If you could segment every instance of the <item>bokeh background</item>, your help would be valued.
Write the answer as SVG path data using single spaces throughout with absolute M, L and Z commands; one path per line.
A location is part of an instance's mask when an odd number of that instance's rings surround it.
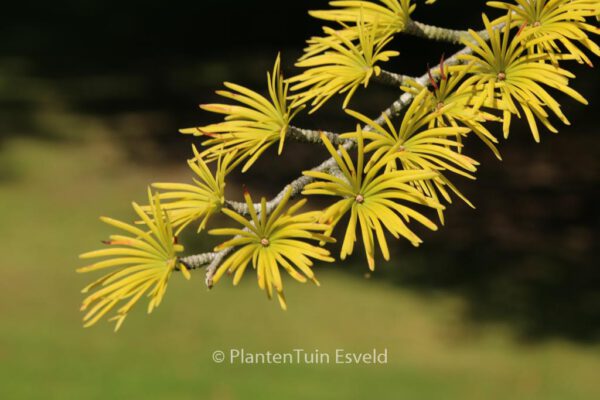
M 214 93 L 226 79 L 263 91 L 266 73 L 280 50 L 288 76 L 307 36 L 319 33 L 320 23 L 309 18 L 306 10 L 326 6 L 326 1 L 133 1 L 54 1 L 3 3 L 0 30 L 0 292 L 0 399 L 133 399 L 267 399 L 271 398 L 384 399 L 600 399 L 600 274 L 598 270 L 598 179 L 600 152 L 598 129 L 600 73 L 574 64 L 574 87 L 589 98 L 589 107 L 562 100 L 573 127 L 561 127 L 560 135 L 544 134 L 542 144 L 535 144 L 524 125 L 516 123 L 509 141 L 501 141 L 502 163 L 476 141 L 468 142 L 468 152 L 482 163 L 476 182 L 457 179 L 457 184 L 478 207 L 474 211 L 458 201 L 448 210 L 446 227 L 437 232 L 421 231 L 425 242 L 418 250 L 405 243 L 395 243 L 393 262 L 379 262 L 377 272 L 368 275 L 360 252 L 348 263 L 317 266 L 322 287 L 287 284 L 289 312 L 282 312 L 274 302 L 267 302 L 250 276 L 235 290 L 227 280 L 208 293 L 198 272 L 187 283 L 175 275 L 163 304 L 151 317 L 136 309 L 117 335 L 105 321 L 90 329 L 80 328 L 80 289 L 91 277 L 75 275 L 78 253 L 95 248 L 111 232 L 97 220 L 99 215 L 131 219 L 130 200 L 144 201 L 145 186 L 154 181 L 190 179 L 184 163 L 194 141 L 178 134 L 177 129 L 215 121 L 196 104 L 218 100 Z M 338 348 L 359 352 L 388 348 L 389 364 L 374 366 L 315 365 L 245 366 L 212 363 L 211 352 L 233 348 L 257 352 L 301 349 L 333 352 Z M 234 197 L 245 183 L 255 195 L 270 196 L 301 170 L 318 162 L 318 150 L 291 142 L 280 158 L 271 151 L 249 174 L 233 176 L 228 188 Z M 400 35 L 394 44 L 402 53 L 387 69 L 416 75 L 457 48 Z M 419 5 L 415 19 L 455 28 L 479 27 L 484 2 L 440 0 L 435 6 Z M 397 90 L 373 86 L 357 95 L 351 107 L 374 116 L 398 96 Z M 311 118 L 299 117 L 298 126 L 344 131 L 353 125 L 334 102 Z M 185 236 L 184 242 L 189 251 L 210 249 L 214 239 Z

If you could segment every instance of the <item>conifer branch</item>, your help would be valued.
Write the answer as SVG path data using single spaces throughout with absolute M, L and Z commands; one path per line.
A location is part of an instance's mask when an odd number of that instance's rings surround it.
M 213 277 L 218 267 L 226 256 L 234 249 L 228 248 L 215 253 L 206 253 L 194 256 L 185 257 L 181 259 L 191 269 L 195 269 L 207 265 L 205 281 L 208 288 L 211 288 L 213 284 Z M 290 183 L 273 198 L 267 204 L 267 210 L 269 214 L 281 201 L 284 197 L 288 188 L 291 189 L 291 197 L 297 196 L 303 189 L 307 185 L 313 181 L 313 178 L 303 175 Z M 385 119 L 384 115 L 390 118 L 397 116 L 410 104 L 414 97 L 414 94 L 407 92 L 403 94 L 374 121 L 379 124 L 385 124 Z M 473 53 L 470 47 L 465 47 L 444 62 L 444 66 L 452 66 L 461 63 L 459 56 Z M 439 75 L 440 65 L 436 65 L 423 75 L 416 79 L 416 82 L 424 86 L 429 84 L 430 74 L 434 76 Z M 248 206 L 244 203 L 239 202 L 227 201 L 226 205 L 240 214 L 249 214 Z M 336 166 L 335 160 L 331 157 L 312 169 L 311 171 L 324 172 Z M 351 140 L 344 140 L 342 146 L 344 149 L 349 150 L 357 143 Z M 212 258 L 210 262 L 198 266 L 197 262 L 206 260 L 208 257 Z M 362 130 L 368 131 L 374 129 L 367 124 Z M 310 134 L 302 137 L 314 137 L 314 130 Z M 260 209 L 260 204 L 253 205 L 257 211 Z M 482 34 L 485 40 L 488 40 L 487 34 Z M 299 132 L 304 132 L 300 128 L 295 128 Z M 206 254 L 213 254 L 211 257 Z M 294 131 L 293 127 L 290 131 Z
M 460 30 L 456 30 L 430 25 L 409 19 L 408 20 L 402 32 L 403 33 L 430 40 L 448 42 L 456 44 L 460 44 L 464 38 L 470 38 L 468 31 Z
M 286 137 L 291 138 L 300 142 L 311 143 L 322 143 L 321 134 L 325 135 L 335 146 L 342 144 L 343 140 L 335 133 L 327 131 L 303 129 L 295 126 L 289 126 Z
M 374 78 L 375 81 L 383 84 L 392 86 L 399 87 L 405 84 L 407 80 L 414 80 L 415 78 L 410 76 L 399 74 L 393 72 L 387 71 L 382 69 L 379 75 L 375 75 Z
M 207 265 L 218 255 L 214 252 L 206 252 L 208 253 L 203 253 L 189 256 L 179 259 L 180 264 L 181 263 L 189 270 L 197 269 Z M 178 266 L 175 270 L 179 270 Z
M 478 162 L 460 153 L 460 138 L 472 131 L 495 151 L 496 138 L 479 123 L 487 121 L 502 121 L 504 136 L 508 136 L 512 114 L 521 117 L 515 102 L 526 116 L 535 140 L 540 140 L 536 118 L 553 132 L 557 132 L 547 119 L 546 108 L 569 125 L 557 102 L 541 85 L 554 88 L 586 105 L 587 100 L 567 84 L 574 74 L 555 65 L 556 60 L 575 60 L 592 64 L 577 44 L 600 56 L 600 49 L 585 33 L 598 33 L 593 26 L 578 21 L 597 16 L 597 9 L 586 2 L 545 2 L 545 19 L 534 9 L 492 1 L 490 5 L 508 10 L 506 15 L 491 22 L 484 13 L 484 30 L 478 32 L 454 30 L 427 25 L 410 19 L 409 0 L 402 0 L 399 10 L 377 6 L 366 21 L 353 5 L 357 2 L 333 2 L 340 10 L 314 12 L 318 18 L 340 22 L 357 22 L 357 32 L 348 27 L 340 32 L 325 28 L 330 37 L 314 39 L 320 47 L 310 49 L 301 66 L 310 67 L 305 73 L 285 81 L 280 72 L 279 56 L 269 77 L 269 98 L 241 86 L 225 82 L 228 91 L 217 92 L 222 96 L 237 101 L 238 105 L 206 104 L 202 108 L 227 116 L 222 123 L 181 131 L 210 137 L 203 144 L 210 147 L 208 161 L 219 160 L 214 174 L 194 146 L 195 158 L 187 163 L 195 174 L 194 185 L 179 183 L 154 183 L 159 192 L 148 191 L 149 206 L 132 205 L 147 230 L 105 216 L 101 220 L 129 235 L 111 235 L 107 248 L 82 254 L 82 259 L 103 259 L 78 269 L 78 273 L 119 267 L 83 288 L 83 292 L 96 290 L 83 301 L 85 327 L 92 325 L 120 302 L 124 301 L 113 318 L 117 330 L 133 306 L 145 292 L 150 298 L 148 312 L 160 304 L 172 271 L 179 271 L 189 280 L 189 270 L 206 267 L 205 283 L 209 289 L 226 273 L 231 273 L 236 285 L 249 264 L 256 270 L 259 286 L 271 297 L 275 290 L 282 309 L 286 309 L 280 268 L 300 282 L 316 281 L 310 259 L 333 262 L 330 252 L 321 246 L 306 244 L 305 239 L 321 242 L 336 242 L 331 233 L 342 216 L 350 209 L 351 214 L 339 259 L 352 254 L 359 224 L 370 270 L 375 268 L 374 234 L 384 258 L 390 259 L 384 228 L 396 237 L 402 236 L 417 246 L 422 240 L 405 225 L 410 218 L 435 231 L 437 225 L 417 210 L 394 203 L 399 199 L 437 209 L 442 223 L 445 206 L 438 201 L 437 191 L 450 203 L 444 184 L 470 204 L 439 171 L 448 170 L 472 179 Z M 244 190 L 244 203 L 225 199 L 225 176 L 242 161 L 244 173 L 268 147 L 278 142 L 280 154 L 286 138 L 325 146 L 331 157 L 286 185 L 273 199 L 254 204 L 249 192 Z M 291 120 L 308 102 L 313 106 L 312 113 L 337 93 L 347 93 L 343 109 L 359 86 L 366 86 L 371 78 L 406 91 L 375 119 L 347 110 L 365 126 L 345 135 L 291 126 Z M 463 49 L 417 78 L 381 70 L 377 63 L 399 54 L 383 48 L 399 31 L 422 38 L 466 45 Z M 184 249 L 175 238 L 188 224 L 202 218 L 197 231 L 205 229 L 207 218 L 219 211 L 241 224 L 236 228 L 211 229 L 208 234 L 233 237 L 209 252 L 179 258 Z M 285 208 L 289 199 L 301 194 L 342 197 L 316 217 L 314 212 L 296 213 L 306 200 Z M 380 15 L 390 20 L 382 32 L 374 22 Z M 404 113 L 401 130 L 396 130 L 391 120 Z M 297 82 L 290 90 L 311 89 L 288 97 L 288 83 Z M 502 113 L 502 118 L 478 109 L 488 106 Z M 376 151 L 370 159 L 365 173 L 365 153 Z M 348 151 L 357 146 L 356 164 Z M 323 46 L 338 50 L 318 55 Z M 433 121 L 442 115 L 450 121 Z M 410 185 L 423 182 L 422 190 Z M 464 103 L 464 94 L 472 98 Z M 466 126 L 451 123 L 455 119 Z M 520 27 L 515 36 L 511 30 Z M 451 91 L 460 83 L 457 93 Z M 556 43 L 564 45 L 564 53 Z

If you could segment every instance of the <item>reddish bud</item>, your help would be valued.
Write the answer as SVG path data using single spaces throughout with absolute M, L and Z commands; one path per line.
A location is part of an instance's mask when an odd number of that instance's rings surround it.
M 427 71 L 431 85 L 434 87 L 435 91 L 439 90 L 437 83 L 433 77 L 429 64 L 427 64 Z

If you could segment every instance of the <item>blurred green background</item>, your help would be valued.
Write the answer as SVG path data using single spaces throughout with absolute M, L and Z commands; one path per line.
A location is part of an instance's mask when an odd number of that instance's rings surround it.
M 320 24 L 307 17 L 306 10 L 325 6 L 327 2 L 189 1 L 60 1 L 4 4 L 0 36 L 0 249 L 3 278 L 0 283 L 0 398 L 5 399 L 200 399 L 330 398 L 334 399 L 600 399 L 600 276 L 597 265 L 599 141 L 597 120 L 599 79 L 597 71 L 575 65 L 573 87 L 585 94 L 592 104 L 586 108 L 563 99 L 573 127 L 562 127 L 560 136 L 546 134 L 537 146 L 523 125 L 516 124 L 509 141 L 500 144 L 505 161 L 499 162 L 478 142 L 469 142 L 468 151 L 482 163 L 477 182 L 455 181 L 476 204 L 476 211 L 458 202 L 448 210 L 446 227 L 435 233 L 420 231 L 426 243 L 416 250 L 406 243 L 394 244 L 394 257 L 368 276 L 360 252 L 347 263 L 316 266 L 322 286 L 287 284 L 288 312 L 283 312 L 260 292 L 250 274 L 235 290 L 226 280 L 209 293 L 199 271 L 188 283 L 175 274 L 163 304 L 150 318 L 137 309 L 116 335 L 105 321 L 90 329 L 81 329 L 80 290 L 92 277 L 75 275 L 79 253 L 96 248 L 111 231 L 97 220 L 99 215 L 131 219 L 130 200 L 144 201 L 145 186 L 154 181 L 186 181 L 190 175 L 185 166 L 192 140 L 179 136 L 177 129 L 215 120 L 195 107 L 198 103 L 214 101 L 221 81 L 228 80 L 263 90 L 265 72 L 281 50 L 288 76 L 307 36 L 318 33 Z M 388 349 L 387 365 L 230 365 L 211 362 L 212 351 L 243 348 L 251 352 L 306 350 L 333 353 L 339 348 L 357 352 Z M 234 197 L 245 183 L 257 195 L 272 196 L 280 186 L 317 161 L 314 148 L 291 144 L 278 160 L 272 151 L 248 175 L 235 175 L 228 187 Z M 416 19 L 456 28 L 479 25 L 483 2 L 441 0 L 434 6 L 419 4 Z M 409 74 L 419 74 L 454 47 L 401 36 L 394 43 L 402 54 L 387 68 Z M 374 116 L 399 94 L 392 89 L 373 86 L 356 97 L 351 106 Z M 301 117 L 298 124 L 309 128 L 343 130 L 353 126 L 334 103 L 311 118 Z M 187 236 L 183 240 L 189 251 L 208 249 L 215 243 L 211 238 Z

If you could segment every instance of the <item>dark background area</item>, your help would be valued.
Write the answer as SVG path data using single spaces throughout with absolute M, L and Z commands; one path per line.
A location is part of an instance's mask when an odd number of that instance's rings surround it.
M 9 138 L 30 135 L 44 141 L 66 140 L 60 123 L 53 123 L 54 116 L 74 113 L 103 123 L 115 142 L 128 151 L 130 163 L 180 163 L 188 156 L 191 139 L 180 136 L 176 129 L 210 122 L 214 117 L 197 109 L 196 104 L 218 100 L 214 93 L 226 79 L 261 91 L 265 86 L 265 73 L 281 50 L 287 76 L 297 72 L 292 64 L 300 54 L 305 39 L 320 32 L 321 23 L 308 17 L 306 10 L 327 6 L 325 1 L 169 1 L 72 1 L 44 2 L 4 2 L 0 22 L 0 160 L 4 157 L 2 146 Z M 423 293 L 453 292 L 467 298 L 472 321 L 501 321 L 511 323 L 524 339 L 535 340 L 556 337 L 595 343 L 600 337 L 600 275 L 597 262 L 599 217 L 597 208 L 599 160 L 598 117 L 599 71 L 570 64 L 577 77 L 572 86 L 590 100 L 588 108 L 558 95 L 573 126 L 560 128 L 560 136 L 544 133 L 541 144 L 535 144 L 523 123 L 515 123 L 509 140 L 500 143 L 504 161 L 499 163 L 481 144 L 471 141 L 465 152 L 482 162 L 477 182 L 454 181 L 478 207 L 474 211 L 458 201 L 448 210 L 446 227 L 435 233 L 422 232 L 426 243 L 416 252 L 400 242 L 389 265 L 381 263 L 374 276 Z M 250 184 L 261 194 L 270 195 L 302 169 L 320 162 L 311 147 L 290 144 L 283 163 L 270 152 L 248 176 L 237 176 L 233 185 Z M 444 52 L 449 55 L 458 48 L 401 35 L 393 42 L 402 54 L 384 68 L 406 74 L 421 75 L 427 63 L 434 64 Z M 419 5 L 414 19 L 455 28 L 481 27 L 480 16 L 485 2 L 440 0 L 435 6 Z M 360 90 L 350 107 L 375 116 L 398 96 L 397 91 L 372 84 L 368 91 Z M 341 130 L 351 127 L 354 121 L 344 116 L 335 101 L 311 118 L 303 116 L 296 123 L 309 128 Z M 0 162 L 0 180 L 19 180 L 19 172 Z M 355 266 L 349 270 L 361 277 L 365 266 Z M 67 140 L 79 140 L 86 130 L 71 134 Z

